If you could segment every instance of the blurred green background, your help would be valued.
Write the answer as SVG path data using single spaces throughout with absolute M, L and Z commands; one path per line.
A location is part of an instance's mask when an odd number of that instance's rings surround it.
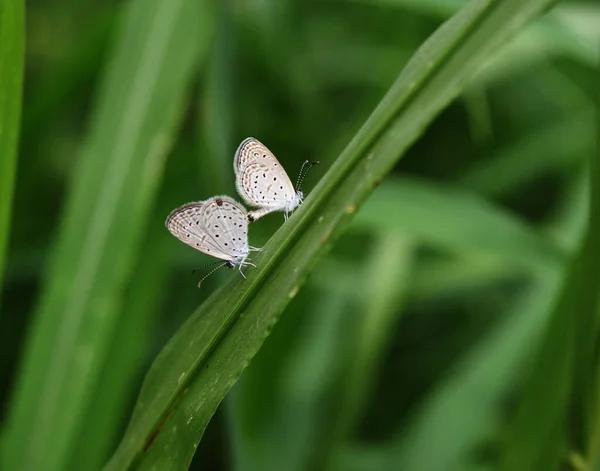
M 587 204 L 586 161 L 595 150 L 594 97 L 598 91 L 597 67 L 600 47 L 600 3 L 593 1 L 564 2 L 530 25 L 502 49 L 424 133 L 359 211 L 344 235 L 314 269 L 259 352 L 212 418 L 189 469 L 232 470 L 492 470 L 521 389 L 571 257 L 584 232 Z M 27 367 L 26 348 L 41 337 L 53 338 L 51 320 L 32 329 L 34 315 L 51 311 L 63 284 L 72 276 L 93 296 L 69 300 L 88 316 L 112 315 L 115 323 L 103 333 L 101 366 L 82 392 L 82 414 L 67 418 L 76 446 L 65 447 L 56 469 L 100 470 L 121 439 L 144 375 L 159 350 L 196 307 L 233 273 L 223 269 L 198 288 L 191 270 L 212 260 L 175 240 L 163 226 L 168 212 L 181 204 L 223 193 L 236 197 L 232 161 L 237 144 L 248 135 L 258 138 L 274 152 L 294 181 L 303 160 L 320 160 L 303 185 L 309 194 L 387 91 L 412 54 L 438 26 L 466 3 L 459 0 L 247 0 L 198 3 L 199 18 L 184 5 L 175 12 L 163 1 L 30 1 L 26 4 L 25 69 L 16 182 L 0 303 L 0 397 L 2 425 L 41 399 L 18 406 L 10 398 L 19 391 L 19 369 Z M 282 214 L 272 214 L 251 225 L 250 244 L 261 247 L 283 223 Z M 79 364 L 74 383 L 84 376 L 96 353 L 81 350 L 70 361 Z M 105 234 L 112 260 L 94 259 L 95 234 Z M 82 271 L 61 265 L 72 248 L 82 252 Z M 120 231 L 103 223 L 102 215 L 113 214 Z M 77 233 L 91 233 L 89 245 L 78 246 Z M 84 202 L 98 199 L 98 212 L 87 213 Z M 575 470 L 579 459 L 566 453 L 567 468 Z M 103 290 L 119 293 L 119 300 L 104 297 Z M 87 266 L 98 267 L 87 283 Z

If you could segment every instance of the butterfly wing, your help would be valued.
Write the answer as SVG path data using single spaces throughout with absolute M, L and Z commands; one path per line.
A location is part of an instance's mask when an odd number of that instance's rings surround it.
M 261 163 L 254 163 L 247 166 L 244 170 L 239 179 L 242 191 L 246 196 L 245 200 L 251 205 L 274 210 L 280 210 L 285 208 L 288 202 L 293 199 L 296 193 L 285 172 L 276 172 Z
M 214 197 L 206 201 L 189 203 L 178 208 L 171 212 L 166 221 L 166 226 L 173 235 L 186 244 L 206 254 L 228 261 L 235 261 L 239 255 L 243 255 L 245 246 L 247 251 L 247 219 L 244 208 L 228 197 Z M 233 223 L 234 219 L 238 225 L 242 224 L 235 233 L 240 240 L 233 241 Z
M 284 169 L 276 158 L 267 147 L 254 138 L 247 138 L 241 143 L 236 152 L 234 160 L 234 168 L 236 176 L 236 185 L 238 192 L 246 203 L 250 205 L 265 208 L 270 208 L 275 211 L 285 208 L 287 202 L 293 199 L 296 193 L 293 185 Z
M 241 142 L 236 151 L 234 159 L 234 170 L 236 175 L 248 165 L 252 163 L 270 161 L 281 167 L 281 165 L 273 154 L 266 146 L 256 139 L 252 137 L 248 137 Z
M 202 209 L 203 218 L 209 234 L 214 242 L 220 249 L 224 253 L 229 254 L 231 260 L 242 260 L 249 254 L 248 239 L 248 216 L 244 207 L 228 196 L 215 196 L 206 201 Z

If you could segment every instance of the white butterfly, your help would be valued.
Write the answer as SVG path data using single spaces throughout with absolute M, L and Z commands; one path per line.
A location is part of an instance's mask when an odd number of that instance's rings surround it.
M 216 196 L 204 201 L 188 203 L 172 211 L 165 222 L 166 227 L 177 238 L 188 245 L 207 254 L 226 261 L 207 275 L 199 282 L 198 287 L 205 278 L 217 269 L 223 266 L 231 268 L 238 266 L 241 274 L 245 277 L 241 269 L 245 265 L 255 266 L 248 258 L 250 251 L 258 251 L 263 250 L 248 246 L 248 216 L 244 207 L 228 196 Z
M 236 187 L 241 197 L 248 205 L 261 208 L 248 213 L 249 220 L 254 221 L 270 212 L 283 211 L 285 219 L 301 204 L 304 196 L 300 188 L 304 176 L 311 166 L 319 162 L 313 162 L 303 174 L 303 170 L 308 161 L 304 162 L 295 188 L 287 174 L 276 158 L 267 147 L 254 138 L 250 137 L 242 141 L 235 153 L 234 162 L 234 169 L 236 177 Z

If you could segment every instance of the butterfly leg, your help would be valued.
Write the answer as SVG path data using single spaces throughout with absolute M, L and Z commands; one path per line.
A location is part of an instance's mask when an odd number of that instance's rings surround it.
M 256 268 L 256 265 L 249 261 L 249 258 L 247 258 L 245 259 L 239 263 L 238 269 L 239 269 L 241 275 L 245 278 L 247 278 L 246 277 L 243 272 L 242 269 L 244 266 L 251 266 Z
M 258 248 L 250 246 L 249 245 L 249 250 L 252 251 L 262 252 L 265 249 L 261 248 Z

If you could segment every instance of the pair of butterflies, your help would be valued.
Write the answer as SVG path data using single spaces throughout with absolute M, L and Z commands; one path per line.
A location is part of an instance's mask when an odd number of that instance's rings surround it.
M 247 138 L 239 145 L 234 158 L 234 168 L 238 193 L 247 204 L 259 208 L 249 212 L 235 200 L 227 196 L 215 196 L 204 201 L 188 203 L 172 211 L 166 221 L 166 227 L 177 238 L 188 245 L 204 253 L 225 261 L 199 281 L 199 287 L 205 278 L 222 266 L 233 268 L 238 266 L 243 277 L 242 267 L 249 265 L 255 266 L 248 258 L 249 252 L 263 250 L 248 246 L 248 224 L 271 212 L 283 211 L 286 219 L 302 202 L 303 194 L 300 188 L 303 178 L 314 162 L 303 172 L 308 160 L 303 165 L 295 188 L 282 166 L 268 148 L 254 138 Z

